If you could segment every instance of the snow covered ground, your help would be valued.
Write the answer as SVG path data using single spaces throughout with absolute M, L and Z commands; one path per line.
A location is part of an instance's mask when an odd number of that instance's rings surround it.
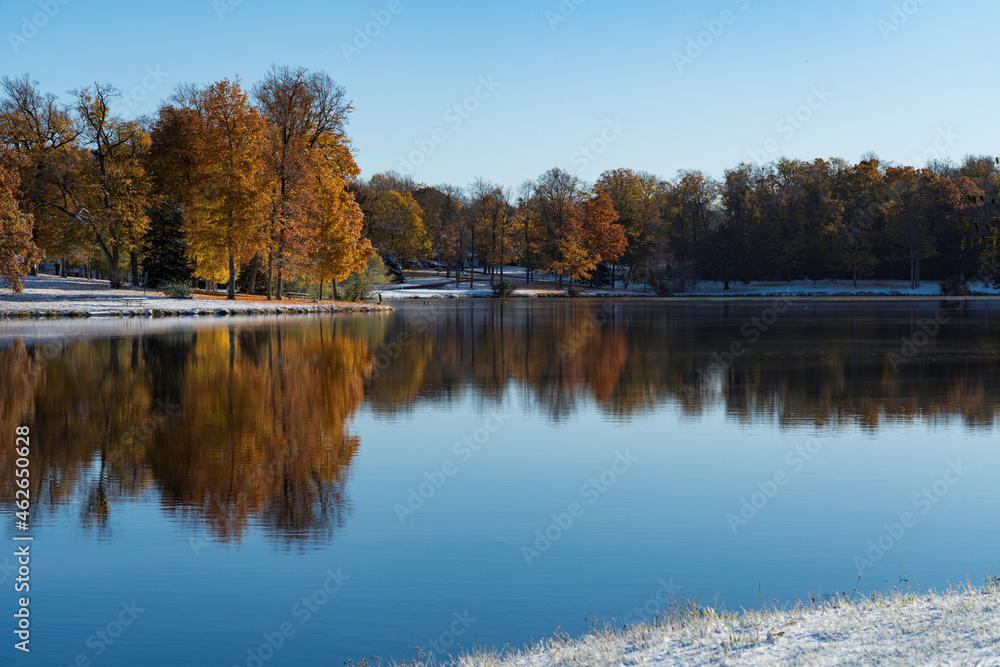
M 106 281 L 48 276 L 28 276 L 23 294 L 17 295 L 0 288 L 0 317 L 103 316 L 224 315 L 246 315 L 379 310 L 380 306 L 369 304 L 348 304 L 336 302 L 242 300 L 232 301 L 216 298 L 170 299 L 155 291 L 129 290 L 110 290 Z M 783 296 L 803 298 L 843 297 L 872 298 L 919 297 L 932 299 L 941 295 L 937 283 L 926 282 L 913 291 L 905 281 L 861 281 L 856 291 L 850 283 L 796 281 L 774 283 L 732 284 L 727 292 L 720 283 L 701 282 L 674 300 L 696 300 L 708 297 L 759 299 Z M 467 276 L 457 289 L 453 281 L 429 271 L 410 278 L 404 285 L 385 285 L 380 291 L 383 300 L 492 297 L 488 277 L 477 275 L 474 287 L 469 288 Z M 529 297 L 554 297 L 566 295 L 567 289 L 557 289 L 550 275 L 538 272 L 538 281 L 524 287 L 524 269 L 510 267 L 507 275 L 518 284 L 514 296 Z M 582 296 L 655 296 L 651 291 L 632 285 L 626 290 L 620 282 L 615 290 L 581 288 Z M 1000 290 L 978 284 L 969 286 L 979 295 L 1000 296 Z M 145 299 L 140 303 L 123 303 L 128 297 Z
M 763 298 L 784 296 L 799 297 L 937 297 L 941 295 L 937 281 L 924 281 L 917 289 L 911 289 L 908 281 L 859 281 L 857 289 L 850 281 L 820 281 L 762 282 L 749 284 L 731 283 L 729 291 L 719 282 L 703 281 L 692 286 L 685 292 L 672 298 L 685 299 L 708 297 L 740 298 L 745 297 Z M 460 288 L 455 286 L 453 277 L 450 281 L 442 274 L 438 276 L 428 273 L 421 273 L 401 285 L 387 285 L 380 290 L 384 299 L 416 299 L 478 297 L 491 297 L 492 293 L 487 276 L 477 274 L 474 288 L 470 288 L 467 275 L 463 277 Z M 536 274 L 537 281 L 524 288 L 524 268 L 508 267 L 505 271 L 508 279 L 513 279 L 516 287 L 515 296 L 564 296 L 567 289 L 556 289 L 551 276 L 542 272 Z M 609 288 L 593 289 L 586 287 L 580 288 L 584 296 L 655 296 L 651 289 L 633 285 L 626 289 L 620 280 L 613 291 Z M 1000 290 L 978 283 L 969 283 L 970 290 L 977 295 L 1000 296 Z
M 783 296 L 787 295 L 802 296 L 924 296 L 931 297 L 940 296 L 941 292 L 937 281 L 923 281 L 919 288 L 911 289 L 909 281 L 860 281 L 855 289 L 851 281 L 819 281 L 815 284 L 811 281 L 773 282 L 754 283 L 747 285 L 732 282 L 728 291 L 723 289 L 723 284 L 716 282 L 700 282 L 686 292 L 684 296 Z M 982 282 L 969 283 L 970 290 L 976 294 L 1000 296 L 1000 290 L 984 286 Z
M 701 608 L 681 608 L 665 620 L 620 630 L 597 629 L 579 640 L 558 637 L 526 650 L 509 653 L 479 652 L 455 658 L 455 664 L 462 666 L 521 667 L 563 666 L 572 667 L 729 665 L 736 666 L 797 665 L 979 665 L 984 667 L 1000 665 L 1000 589 L 994 584 L 984 589 L 965 587 L 944 593 L 907 594 L 899 591 L 871 598 L 842 598 L 813 607 L 724 615 Z
M 225 315 L 235 314 L 250 315 L 287 313 L 337 312 L 379 310 L 383 307 L 370 304 L 351 304 L 328 302 L 319 303 L 303 300 L 268 301 L 258 300 L 254 301 L 244 300 L 230 301 L 220 298 L 205 298 L 179 299 L 167 298 L 157 291 L 129 290 L 111 290 L 107 281 L 88 280 L 81 278 L 62 278 L 54 276 L 27 276 L 24 291 L 19 295 L 11 294 L 8 288 L 0 292 L 0 317 L 23 316 L 45 317 L 54 315 L 75 316 Z M 125 299 L 143 299 L 143 302 L 126 302 Z

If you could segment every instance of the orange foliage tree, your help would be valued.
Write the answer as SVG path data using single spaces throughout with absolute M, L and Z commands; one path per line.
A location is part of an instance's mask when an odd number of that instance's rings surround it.
M 253 258 L 265 244 L 264 228 L 267 186 L 270 175 L 263 158 L 266 125 L 261 115 L 250 103 L 238 80 L 224 79 L 203 89 L 183 88 L 174 98 L 182 109 L 161 109 L 160 124 L 161 135 L 172 129 L 186 131 L 169 149 L 162 150 L 158 163 L 183 167 L 167 180 L 186 193 L 179 198 L 186 203 L 184 228 L 198 275 L 216 280 L 228 275 L 228 299 L 235 299 L 237 267 Z
M 20 177 L 14 166 L 19 161 L 18 157 L 0 148 L 0 280 L 10 285 L 13 293 L 20 293 L 23 289 L 23 279 L 32 265 L 42 258 L 42 254 L 33 241 L 31 228 L 32 216 L 24 213 L 19 209 L 16 197 L 20 181 Z

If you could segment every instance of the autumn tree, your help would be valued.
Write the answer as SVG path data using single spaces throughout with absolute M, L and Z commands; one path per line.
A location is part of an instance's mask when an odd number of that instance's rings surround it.
M 265 244 L 264 225 L 270 174 L 264 161 L 265 123 L 259 112 L 252 106 L 237 80 L 224 79 L 203 89 L 182 87 L 174 97 L 174 103 L 182 108 L 161 110 L 161 127 L 179 127 L 187 131 L 175 151 L 165 150 L 162 160 L 183 166 L 170 178 L 181 182 L 174 186 L 181 189 L 188 184 L 185 231 L 199 275 L 216 281 L 228 275 L 228 299 L 235 299 L 237 266 L 250 261 Z
M 593 196 L 584 202 L 581 229 L 584 245 L 588 248 L 589 262 L 593 264 L 593 268 L 582 270 L 578 276 L 584 279 L 590 278 L 593 270 L 602 262 L 615 262 L 622 257 L 628 246 L 627 236 L 624 227 L 617 223 L 619 216 L 608 193 L 600 187 L 596 187 Z
M 137 121 L 125 121 L 111 113 L 110 106 L 121 94 L 109 84 L 101 83 L 74 92 L 74 101 L 70 109 L 62 109 L 53 96 L 41 95 L 35 83 L 26 76 L 19 79 L 4 78 L 0 83 L 6 98 L 0 104 L 4 143 L 24 151 L 34 170 L 31 181 L 26 181 L 26 195 L 34 209 L 53 209 L 87 233 L 99 246 L 108 263 L 112 287 L 120 287 L 119 266 L 121 254 L 127 253 L 131 260 L 133 280 L 137 280 L 137 256 L 147 221 L 145 213 L 150 192 L 144 170 L 144 155 L 149 146 L 149 137 Z M 35 221 L 52 219 L 43 214 Z
M 912 167 L 889 167 L 885 172 L 886 196 L 883 205 L 891 241 L 901 251 L 908 266 L 910 287 L 914 289 L 920 287 L 922 259 L 938 255 L 928 203 L 930 183 L 938 178 L 927 169 L 917 170 Z
M 21 159 L 0 147 L 0 280 L 10 286 L 13 293 L 18 294 L 23 291 L 23 280 L 32 265 L 43 257 L 32 239 L 32 216 L 21 211 L 18 205 L 19 187 L 20 177 L 16 168 Z
M 584 197 L 579 179 L 566 171 L 554 168 L 541 175 L 535 185 L 539 217 L 545 230 L 544 247 L 540 267 L 556 276 L 558 287 L 562 287 L 564 278 L 577 275 L 580 268 L 586 266 L 588 259 L 586 248 L 582 246 L 580 205 Z
M 290 269 L 306 274 L 317 257 L 333 258 L 341 250 L 347 250 L 342 262 L 352 267 L 363 266 L 368 254 L 349 249 L 354 235 L 350 230 L 355 212 L 340 192 L 359 172 L 344 131 L 348 116 L 352 109 L 344 89 L 323 71 L 311 72 L 303 68 L 275 66 L 254 88 L 254 97 L 268 126 L 265 159 L 273 175 L 267 223 L 268 297 L 271 298 L 276 271 L 277 299 L 282 298 L 284 275 Z M 327 247 L 319 248 L 321 227 Z M 342 234 L 334 228 L 347 225 Z
M 696 259 L 702 244 L 718 220 L 717 216 L 720 191 L 720 184 L 699 171 L 681 171 L 666 196 L 664 216 L 671 228 L 671 241 L 676 259 L 680 261 Z
M 666 237 L 661 212 L 662 199 L 670 187 L 652 175 L 627 169 L 618 169 L 602 173 L 596 185 L 607 192 L 619 217 L 618 223 L 624 228 L 628 245 L 622 259 L 624 265 L 626 285 L 634 276 L 647 274 L 654 266 L 663 262 L 670 255 L 669 241 Z
M 517 256 L 516 240 L 512 235 L 513 215 L 510 202 L 511 194 L 509 189 L 483 179 L 478 179 L 469 186 L 471 223 L 480 233 L 480 246 L 474 249 L 484 261 L 490 276 L 490 286 L 494 285 L 498 267 L 500 280 L 504 280 L 504 264 Z
M 437 188 L 424 186 L 411 193 L 421 209 L 430 247 L 430 252 L 438 263 L 444 263 L 446 270 L 446 277 L 450 277 L 453 263 L 457 271 L 460 255 L 460 246 L 463 234 L 461 215 L 462 203 L 460 198 L 446 191 L 449 187 Z
M 355 182 L 352 186 L 364 214 L 364 234 L 379 253 L 388 266 L 425 257 L 431 251 L 423 221 L 423 212 L 411 193 L 416 189 L 412 181 L 404 178 L 393 172 L 384 172 L 373 176 L 367 183 Z
M 843 240 L 844 254 L 842 264 L 852 276 L 852 284 L 856 289 L 858 277 L 866 277 L 871 275 L 880 258 L 874 253 L 877 218 L 884 193 L 885 183 L 878 159 L 869 159 L 852 166 L 846 165 L 834 176 L 836 193 L 844 208 L 835 233 Z
M 540 267 L 545 245 L 545 228 L 541 213 L 542 209 L 540 197 L 533 182 L 529 180 L 522 183 L 518 189 L 517 205 L 515 215 L 515 225 L 520 241 L 520 264 L 526 269 L 526 282 L 531 283 L 534 278 L 534 272 Z
M 324 281 L 331 281 L 334 300 L 338 298 L 337 285 L 351 275 L 364 271 L 369 261 L 376 253 L 370 242 L 363 234 L 364 221 L 362 211 L 347 188 L 345 182 L 337 175 L 323 176 L 320 169 L 317 190 L 317 200 L 319 211 L 315 249 L 311 258 L 312 262 L 311 273 L 320 283 L 320 299 Z

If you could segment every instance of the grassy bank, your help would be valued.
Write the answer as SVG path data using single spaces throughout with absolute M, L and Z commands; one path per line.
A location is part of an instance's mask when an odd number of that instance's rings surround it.
M 516 652 L 479 651 L 442 661 L 410 661 L 411 666 L 447 663 L 463 667 L 537 667 L 546 666 L 599 667 L 625 665 L 671 666 L 730 665 L 1000 665 L 1000 587 L 994 577 L 983 587 L 965 585 L 942 593 L 897 591 L 866 597 L 848 594 L 823 603 L 733 614 L 681 603 L 665 615 L 632 627 L 616 628 L 593 625 L 590 632 L 581 638 L 558 636 Z

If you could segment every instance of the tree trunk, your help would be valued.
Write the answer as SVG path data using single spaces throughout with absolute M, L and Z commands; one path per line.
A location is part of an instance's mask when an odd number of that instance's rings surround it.
M 138 256 L 137 252 L 130 252 L 131 281 L 133 286 L 134 287 L 139 285 L 139 279 Z
M 331 279 L 332 287 L 332 297 L 334 301 L 339 301 L 338 285 L 336 279 Z
M 250 294 L 256 294 L 256 283 L 260 262 L 260 257 L 257 253 L 251 262 L 248 288 L 247 292 Z
M 64 278 L 67 277 L 66 266 L 66 259 L 61 257 L 60 261 L 59 276 Z
M 232 252 L 229 255 L 229 272 L 228 291 L 227 300 L 235 300 L 235 287 L 236 277 L 235 258 Z
M 268 255 L 268 265 L 267 288 L 267 300 L 272 300 L 273 296 L 273 258 L 270 252 Z
M 121 283 L 118 272 L 119 256 L 119 251 L 116 245 L 111 248 L 111 255 L 109 258 L 109 286 L 113 289 L 118 289 L 121 287 Z
M 322 278 L 319 283 L 319 296 L 318 300 L 321 302 L 323 299 L 324 280 L 323 282 Z

